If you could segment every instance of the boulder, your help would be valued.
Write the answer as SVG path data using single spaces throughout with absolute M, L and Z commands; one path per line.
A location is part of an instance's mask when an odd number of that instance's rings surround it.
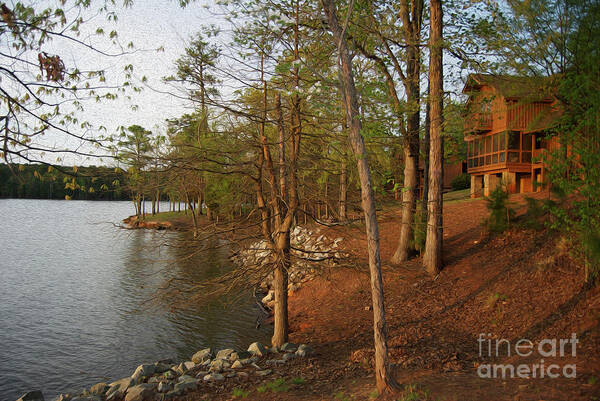
M 231 367 L 234 369 L 238 369 L 243 367 L 243 364 L 238 360 L 236 360 L 232 365 Z
M 267 293 L 267 295 L 262 298 L 261 301 L 264 305 L 265 304 L 273 300 L 274 298 L 274 292 L 275 291 L 271 290 Z
M 211 359 L 213 355 L 212 350 L 211 348 L 207 348 L 197 352 L 193 355 L 191 359 L 194 363 L 199 364 L 207 360 Z
M 93 395 L 104 395 L 110 387 L 105 382 L 101 382 L 94 385 L 90 388 L 89 393 Z
M 301 344 L 295 354 L 297 356 L 301 357 L 305 357 L 313 353 L 314 352 L 312 348 L 308 345 L 304 344 Z
M 133 378 L 127 377 L 111 383 L 109 384 L 109 388 L 106 393 L 107 400 L 112 400 L 121 399 L 125 394 L 128 388 L 134 384 Z
M 224 349 L 217 352 L 216 357 L 218 359 L 225 359 L 223 360 L 229 359 L 230 355 L 234 353 L 236 351 L 232 349 Z
M 37 390 L 35 391 L 31 391 L 24 394 L 16 401 L 44 401 L 44 397 L 41 391 Z
M 182 393 L 191 390 L 195 390 L 198 386 L 198 380 L 195 379 L 191 381 L 190 380 L 181 382 L 175 384 L 174 390 Z
M 152 376 L 155 372 L 155 365 L 151 364 L 143 364 L 139 366 L 138 367 L 132 375 L 131 378 L 137 383 L 141 383 L 141 382 L 144 376 L 145 377 Z
M 125 401 L 147 401 L 153 399 L 155 386 L 152 384 L 144 383 L 142 384 L 136 385 L 128 389 L 126 394 Z
M 220 381 L 224 380 L 224 376 L 218 373 L 211 373 L 203 377 L 204 382 L 205 381 Z
M 260 370 L 255 372 L 257 375 L 263 377 L 271 374 L 273 372 L 269 369 L 265 370 Z
M 254 342 L 249 346 L 248 351 L 255 355 L 260 357 L 263 356 L 267 353 L 267 348 L 266 350 L 265 346 L 258 342 Z
M 165 372 L 170 370 L 171 366 L 171 364 L 170 364 L 158 362 L 153 365 L 155 365 L 154 374 L 161 374 Z
M 216 359 L 211 362 L 209 371 L 214 372 L 220 372 L 230 367 L 230 363 L 225 360 L 221 359 Z
M 293 359 L 296 355 L 293 353 L 285 353 L 282 358 L 283 362 Z
M 251 353 L 247 351 L 239 351 L 231 354 L 229 358 L 230 361 L 233 362 L 237 360 L 243 360 L 252 357 L 252 353 Z
M 170 383 L 166 382 L 161 382 L 158 384 L 157 391 L 160 393 L 166 393 L 172 390 L 172 386 Z
M 69 393 L 64 393 L 66 394 L 61 394 L 57 397 L 55 401 L 70 401 L 72 397 L 71 396 Z
M 298 347 L 299 346 L 293 343 L 284 343 L 281 347 L 281 351 L 289 353 L 293 353 L 297 351 Z

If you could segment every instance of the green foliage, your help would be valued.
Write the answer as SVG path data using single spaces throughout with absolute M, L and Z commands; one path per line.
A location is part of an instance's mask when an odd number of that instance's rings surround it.
M 76 168 L 60 166 L 49 166 L 38 164 L 30 164 L 12 165 L 15 175 L 10 169 L 8 165 L 0 164 L 0 198 L 68 199 L 79 200 L 127 200 L 129 196 L 128 190 L 120 185 L 121 181 L 126 181 L 126 175 L 123 170 L 106 167 L 89 166 Z
M 470 175 L 466 173 L 462 173 L 454 178 L 451 182 L 451 186 L 453 191 L 463 190 L 466 189 L 470 188 Z
M 539 230 L 544 226 L 542 219 L 546 214 L 545 208 L 543 202 L 537 199 L 529 197 L 525 197 L 527 208 L 525 214 L 519 219 L 521 224 L 524 228 Z
M 301 385 L 306 383 L 306 380 L 304 378 L 300 377 L 296 377 L 291 380 L 291 383 L 297 385 Z
M 560 143 L 560 148 L 552 153 L 548 160 L 549 170 L 549 180 L 552 184 L 552 191 L 559 201 L 546 205 L 554 218 L 550 226 L 562 231 L 569 237 L 574 239 L 574 251 L 583 258 L 586 268 L 586 279 L 590 282 L 594 280 L 600 270 L 600 168 L 600 67 L 600 27 L 598 23 L 600 16 L 600 1 L 573 1 L 570 10 L 570 16 L 576 23 L 573 28 L 566 33 L 565 40 L 569 63 L 558 84 L 558 96 L 563 113 L 558 125 L 553 129 L 553 135 Z
M 509 227 L 515 215 L 515 211 L 510 206 L 508 200 L 509 195 L 505 188 L 501 185 L 498 185 L 498 187 L 490 193 L 490 196 L 485 198 L 490 215 L 486 220 L 486 225 L 490 232 L 495 233 L 500 233 L 506 231 Z
M 247 398 L 249 394 L 249 391 L 238 388 L 234 388 L 232 393 L 233 397 L 238 398 Z

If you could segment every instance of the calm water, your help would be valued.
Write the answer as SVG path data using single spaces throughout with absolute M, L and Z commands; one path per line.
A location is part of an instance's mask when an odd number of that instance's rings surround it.
M 14 400 L 27 390 L 40 389 L 50 401 L 59 393 L 81 389 L 99 381 L 116 379 L 130 375 L 138 364 L 168 357 L 184 360 L 203 346 L 245 348 L 252 340 L 268 341 L 269 327 L 255 329 L 255 320 L 260 313 L 249 295 L 234 306 L 216 299 L 208 305 L 196 305 L 173 309 L 165 299 L 148 303 L 156 294 L 156 289 L 170 279 L 185 290 L 190 283 L 221 274 L 231 268 L 226 248 L 216 246 L 189 259 L 190 250 L 182 233 L 119 229 L 113 225 L 133 212 L 130 202 L 49 201 L 41 200 L 0 200 L 1 228 L 0 233 L 0 400 Z

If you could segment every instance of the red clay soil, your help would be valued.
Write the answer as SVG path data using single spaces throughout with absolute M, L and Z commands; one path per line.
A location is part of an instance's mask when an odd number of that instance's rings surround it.
M 389 260 L 396 246 L 400 225 L 399 209 L 380 213 L 381 252 L 383 261 L 389 350 L 394 374 L 402 389 L 393 400 L 512 400 L 600 400 L 600 288 L 588 289 L 584 284 L 582 267 L 569 254 L 564 241 L 546 231 L 515 229 L 494 238 L 485 234 L 482 224 L 488 213 L 483 199 L 448 202 L 444 207 L 445 268 L 435 280 L 424 274 L 419 256 L 400 266 L 390 266 Z M 356 258 L 354 268 L 337 268 L 324 271 L 322 277 L 307 283 L 289 299 L 291 342 L 312 344 L 316 350 L 312 358 L 295 360 L 267 381 L 281 378 L 285 385 L 261 392 L 257 378 L 240 381 L 233 379 L 219 385 L 209 385 L 183 399 L 234 399 L 233 388 L 243 389 L 248 400 L 365 400 L 375 397 L 373 367 L 372 316 L 364 230 L 358 226 L 323 229 L 330 238 L 344 237 L 344 247 Z M 495 378 L 479 378 L 477 367 L 489 364 L 540 364 L 543 358 L 545 365 L 558 364 L 561 370 L 567 364 L 576 364 L 576 378 Z M 573 333 L 577 335 L 576 357 L 571 356 L 571 347 L 567 346 L 563 357 L 541 357 L 536 347 L 541 339 L 568 339 Z M 488 356 L 487 342 L 483 343 L 481 356 L 478 339 L 483 332 L 485 339 L 507 339 L 513 347 L 510 357 L 503 352 L 497 357 Z M 520 339 L 532 340 L 535 351 L 531 357 L 514 356 L 514 344 Z M 517 207 L 525 205 L 521 195 L 510 198 Z M 407 398 L 410 392 L 417 398 Z

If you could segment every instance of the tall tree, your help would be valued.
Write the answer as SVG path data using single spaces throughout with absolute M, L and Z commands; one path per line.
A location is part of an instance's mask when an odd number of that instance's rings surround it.
M 347 45 L 344 31 L 338 21 L 336 5 L 333 0 L 322 0 L 323 8 L 327 18 L 329 28 L 338 47 L 339 67 L 341 71 L 343 97 L 349 131 L 349 138 L 357 163 L 361 186 L 362 200 L 362 206 L 365 219 L 368 248 L 373 314 L 375 354 L 375 368 L 377 389 L 380 394 L 388 391 L 392 388 L 394 383 L 388 357 L 388 353 L 383 285 L 380 255 L 379 237 L 375 203 L 367 154 L 361 131 L 361 122 L 358 104 L 358 96 L 355 85 L 351 60 Z M 348 13 L 353 11 L 348 9 Z
M 427 229 L 425 251 L 423 258 L 423 264 L 430 276 L 438 273 L 442 266 L 443 226 L 443 202 L 442 191 L 443 179 L 442 175 L 443 155 L 443 141 L 442 137 L 443 123 L 443 16 L 441 0 L 430 0 L 430 34 L 429 43 L 430 53 L 429 74 L 430 128 L 429 183 Z

